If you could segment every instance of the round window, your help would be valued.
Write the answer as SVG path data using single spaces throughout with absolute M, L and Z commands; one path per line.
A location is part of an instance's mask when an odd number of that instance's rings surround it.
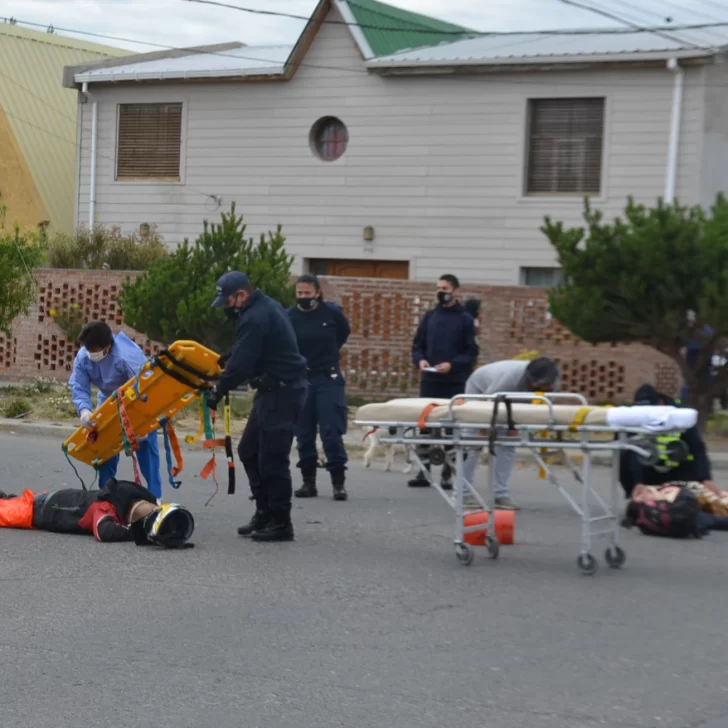
M 340 158 L 345 152 L 348 146 L 349 137 L 347 127 L 336 117 L 324 117 L 315 123 L 312 128 L 310 138 L 311 146 L 316 156 L 325 161 L 334 161 Z

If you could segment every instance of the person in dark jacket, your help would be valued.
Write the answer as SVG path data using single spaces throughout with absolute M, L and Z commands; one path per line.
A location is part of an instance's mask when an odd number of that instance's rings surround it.
M 292 324 L 285 310 L 280 304 L 253 287 L 245 273 L 235 271 L 224 274 L 217 282 L 217 296 L 211 305 L 224 308 L 224 314 L 237 326 L 237 340 L 217 384 L 207 396 L 208 407 L 215 410 L 223 397 L 244 382 L 256 391 L 252 410 L 238 447 L 238 453 L 248 476 L 256 511 L 250 522 L 238 529 L 238 534 L 262 542 L 293 541 L 294 534 L 291 518 L 292 484 L 290 469 L 290 456 L 295 428 L 303 408 L 307 390 L 306 361 L 300 353 Z
M 466 382 L 478 358 L 478 348 L 475 337 L 474 319 L 459 302 L 457 296 L 460 284 L 454 275 L 446 274 L 441 276 L 437 284 L 437 306 L 425 314 L 417 330 L 412 347 L 412 361 L 421 371 L 420 388 L 420 397 L 449 399 L 464 392 Z M 422 471 L 415 479 L 409 481 L 409 487 L 428 487 L 430 482 Z M 443 469 L 443 487 L 451 488 L 451 470 L 447 463 Z M 421 449 L 420 458 L 428 466 L 424 459 L 425 450 Z
M 705 445 L 697 426 L 682 433 L 665 434 L 656 438 L 659 457 L 658 461 L 654 466 L 645 465 L 638 454 L 631 452 L 622 452 L 620 459 L 620 483 L 629 499 L 637 485 L 658 485 L 678 481 L 696 481 L 711 489 L 716 488 L 712 481 L 711 468 Z M 634 405 L 675 406 L 674 400 L 667 396 L 658 392 L 652 385 L 646 384 L 638 388 L 634 396 Z
M 187 510 L 176 504 L 162 504 L 142 486 L 130 481 L 118 481 L 113 477 L 102 489 L 95 491 L 64 489 L 36 494 L 27 489 L 20 497 L 0 491 L 0 527 L 32 529 L 68 534 L 91 534 L 100 542 L 115 542 L 134 541 L 139 545 L 155 544 L 172 548 L 186 547 L 194 529 L 194 520 Z
M 481 306 L 481 300 L 474 298 L 470 298 L 465 300 L 463 305 L 466 311 L 472 316 L 474 323 L 474 335 L 477 349 L 476 360 L 473 364 L 472 371 L 477 370 L 477 361 L 480 351 L 479 341 L 480 327 L 480 320 L 479 318 Z
M 316 439 L 319 428 L 326 459 L 326 468 L 330 475 L 336 501 L 346 501 L 345 476 L 348 458 L 343 440 L 348 424 L 345 383 L 340 366 L 340 350 L 347 341 L 352 330 L 339 305 L 324 301 L 320 283 L 315 275 L 302 275 L 296 283 L 296 305 L 288 310 L 300 351 L 306 360 L 309 386 L 303 412 L 296 429 L 300 468 L 304 485 L 294 493 L 298 498 L 317 497 L 316 477 L 318 462 Z

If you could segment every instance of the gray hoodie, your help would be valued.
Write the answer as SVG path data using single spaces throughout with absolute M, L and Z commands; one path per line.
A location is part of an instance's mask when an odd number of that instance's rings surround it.
M 467 381 L 465 389 L 465 394 L 493 394 L 497 392 L 516 392 L 525 391 L 525 371 L 530 361 L 512 360 L 505 360 L 483 365 L 473 372 Z

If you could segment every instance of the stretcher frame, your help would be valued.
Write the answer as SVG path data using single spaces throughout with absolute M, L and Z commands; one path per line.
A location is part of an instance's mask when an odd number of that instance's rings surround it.
M 537 394 L 518 392 L 500 392 L 491 394 L 461 394 L 449 400 L 447 417 L 426 423 L 427 435 L 420 432 L 421 423 L 410 421 L 372 421 L 368 419 L 355 419 L 355 425 L 380 429 L 379 440 L 382 444 L 404 446 L 430 483 L 454 511 L 456 516 L 454 546 L 458 562 L 466 566 L 473 564 L 475 553 L 474 548 L 463 540 L 466 533 L 485 531 L 486 548 L 491 559 L 499 558 L 500 545 L 495 535 L 494 504 L 494 466 L 491 453 L 487 467 L 487 502 L 463 474 L 464 457 L 468 451 L 479 451 L 493 444 L 497 447 L 527 448 L 549 482 L 556 487 L 581 520 L 581 542 L 577 565 L 581 573 L 594 574 L 599 566 L 592 553 L 593 543 L 596 537 L 608 537 L 605 562 L 612 568 L 620 568 L 626 561 L 626 555 L 620 546 L 619 491 L 619 460 L 622 452 L 635 452 L 646 464 L 656 460 L 655 438 L 664 433 L 637 427 L 616 427 L 605 425 L 556 424 L 553 407 L 555 400 L 575 400 L 585 407 L 590 406 L 582 394 L 574 393 Z M 517 425 L 504 436 L 507 425 L 497 424 L 495 441 L 490 436 L 492 422 L 474 423 L 457 421 L 452 414 L 455 404 L 476 400 L 497 401 L 507 404 L 516 403 L 542 404 L 549 408 L 548 424 Z M 441 483 L 425 466 L 415 448 L 425 446 L 435 449 L 451 448 L 451 453 L 443 452 L 430 464 L 438 465 L 448 461 L 455 473 L 452 493 L 444 490 Z M 610 452 L 612 457 L 609 505 L 592 487 L 592 455 L 600 451 Z M 548 451 L 561 451 L 567 466 L 581 489 L 577 498 L 564 488 L 544 457 Z M 471 496 L 488 515 L 488 523 L 465 527 L 465 496 Z M 569 457 L 568 450 L 578 450 L 584 458 L 580 468 Z M 610 441 L 594 441 L 593 436 L 599 434 L 617 436 Z M 545 440 L 540 436 L 544 433 L 556 433 L 558 440 Z M 575 440 L 565 440 L 561 438 L 567 433 L 579 435 Z M 476 436 L 467 431 L 478 431 Z

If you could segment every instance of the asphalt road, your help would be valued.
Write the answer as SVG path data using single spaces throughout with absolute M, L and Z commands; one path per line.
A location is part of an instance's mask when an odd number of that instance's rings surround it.
M 623 571 L 603 567 L 591 578 L 576 572 L 580 524 L 556 491 L 529 469 L 516 473 L 513 493 L 525 507 L 517 516 L 517 544 L 503 549 L 496 563 L 480 552 L 469 569 L 456 564 L 451 541 L 452 513 L 434 491 L 409 491 L 403 474 L 351 466 L 349 503 L 335 503 L 327 496 L 295 507 L 296 543 L 261 546 L 238 538 L 234 529 L 251 514 L 246 494 L 229 497 L 223 492 L 205 509 L 211 486 L 192 475 L 203 466 L 203 454 L 186 455 L 186 478 L 176 497 L 196 513 L 195 549 L 178 553 L 136 548 L 133 544 L 96 544 L 92 538 L 10 530 L 0 532 L 0 725 L 15 728 L 148 728 L 419 728 L 481 725 L 487 728 L 550 728 L 635 727 L 724 728 L 728 723 L 728 684 L 725 679 L 726 643 L 723 621 L 728 533 L 689 543 L 650 539 L 630 531 L 623 540 L 629 559 Z M 0 434 L 0 489 L 75 487 L 76 483 L 54 440 Z M 606 469 L 595 472 L 601 487 L 606 483 Z

